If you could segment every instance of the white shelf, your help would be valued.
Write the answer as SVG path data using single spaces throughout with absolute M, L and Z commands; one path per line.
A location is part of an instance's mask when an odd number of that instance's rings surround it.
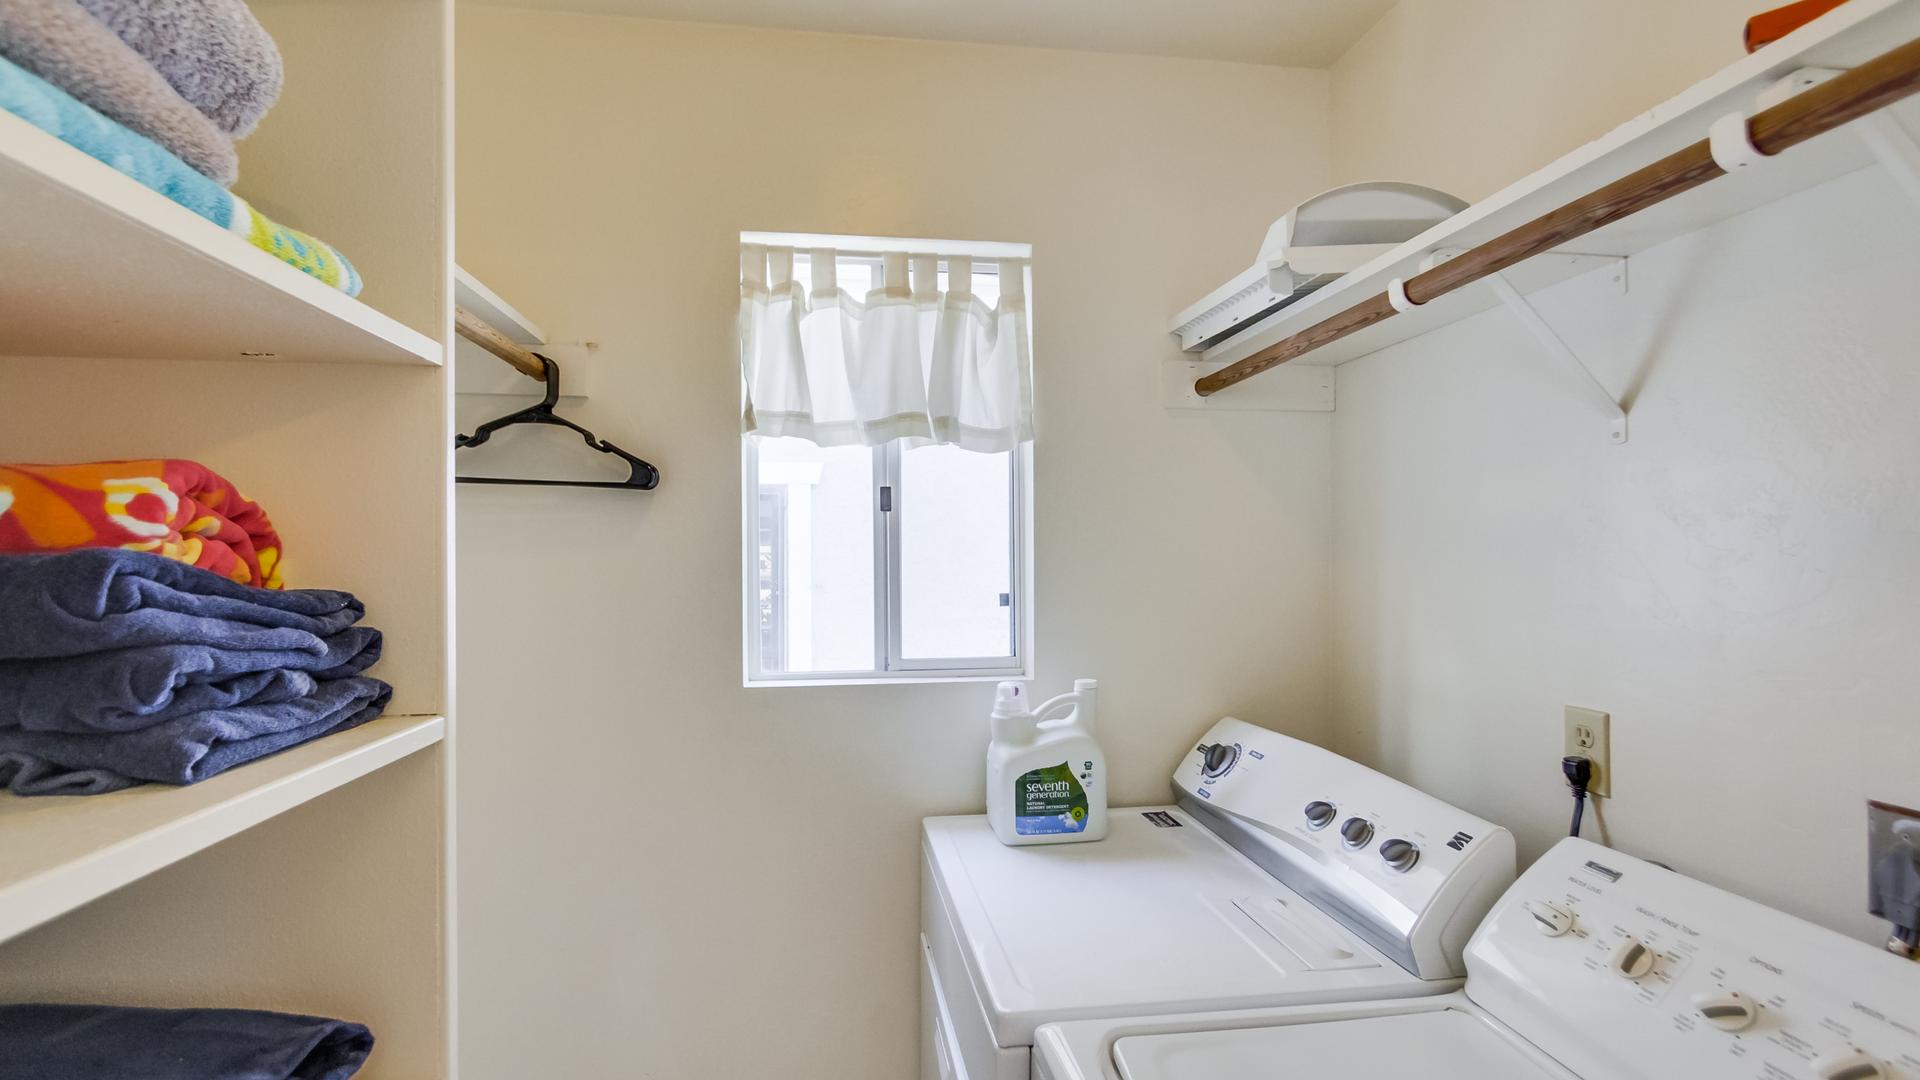
M 445 737 L 443 717 L 387 716 L 341 734 L 322 738 L 187 787 L 149 785 L 100 796 L 23 798 L 0 793 L 0 942 L 16 935 L 433 744 Z
M 238 359 L 439 365 L 443 350 L 437 341 L 318 281 L 10 113 L 0 112 L 0 207 L 5 207 L 5 228 L 0 233 L 0 355 L 158 359 Z
M 533 346 L 546 344 L 546 334 L 536 325 L 466 270 L 456 265 L 454 271 L 456 305 L 478 316 L 517 344 Z
M 1199 357 L 1208 372 L 1261 350 L 1386 289 L 1390 279 L 1413 277 L 1431 253 L 1469 249 L 1705 137 L 1711 122 L 1731 111 L 1753 112 L 1757 93 L 1801 67 L 1848 68 L 1920 36 L 1920 0 L 1852 0 L 1831 13 L 1736 63 L 1303 299 L 1210 348 Z M 1536 256 L 1506 273 L 1522 294 L 1592 270 L 1602 261 L 1573 255 L 1625 257 L 1874 163 L 1852 125 L 1816 138 L 1741 173 L 1720 178 L 1575 240 L 1564 251 Z M 1305 354 L 1294 365 L 1338 365 L 1474 315 L 1499 303 L 1491 289 L 1484 283 L 1464 288 Z M 1911 98 L 1889 110 L 1912 131 L 1920 117 L 1920 103 Z

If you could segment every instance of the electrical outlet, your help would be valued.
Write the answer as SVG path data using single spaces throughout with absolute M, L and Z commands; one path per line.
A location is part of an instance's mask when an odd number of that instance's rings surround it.
M 1564 756 L 1584 756 L 1592 762 L 1592 773 L 1588 789 L 1590 795 L 1611 798 L 1611 781 L 1609 713 L 1572 706 L 1564 708 Z

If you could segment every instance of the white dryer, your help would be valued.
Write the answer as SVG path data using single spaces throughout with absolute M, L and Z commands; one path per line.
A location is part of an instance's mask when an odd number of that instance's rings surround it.
M 1028 1080 L 1034 1031 L 1052 1021 L 1403 998 L 1443 993 L 1460 986 L 1464 943 L 1514 875 L 1514 843 L 1507 831 L 1322 748 L 1229 718 L 1220 721 L 1175 772 L 1179 805 L 1112 810 L 1108 839 L 1092 843 L 1010 848 L 997 842 L 984 816 L 931 818 L 923 822 L 923 1080 Z
M 1047 1025 L 1038 1031 L 1033 1075 L 1048 1080 L 1665 1080 L 1920 1080 L 1920 965 L 1587 841 L 1567 838 L 1525 873 L 1479 929 L 1466 953 L 1468 976 L 1463 992 L 1413 1000 Z

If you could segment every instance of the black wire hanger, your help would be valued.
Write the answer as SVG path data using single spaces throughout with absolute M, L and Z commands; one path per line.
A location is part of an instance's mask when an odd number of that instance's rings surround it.
M 559 486 L 650 490 L 658 486 L 660 474 L 653 465 L 611 443 L 599 438 L 590 431 L 554 412 L 560 393 L 560 370 L 557 361 L 535 352 L 545 371 L 545 396 L 541 402 L 482 424 L 471 435 L 455 434 L 456 449 L 483 445 L 497 430 L 523 424 L 539 424 L 563 427 L 581 435 L 588 446 L 599 452 L 619 457 L 630 465 L 630 476 L 624 481 L 579 481 L 456 476 L 456 482 L 513 485 Z

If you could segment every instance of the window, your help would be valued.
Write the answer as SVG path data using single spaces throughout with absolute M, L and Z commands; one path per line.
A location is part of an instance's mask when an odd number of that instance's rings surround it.
M 746 684 L 757 685 L 844 681 L 1017 677 L 1028 675 L 1029 441 L 993 453 L 920 439 L 894 438 L 876 445 L 818 445 L 806 438 L 751 433 L 742 439 Z M 879 257 L 836 255 L 838 289 L 856 298 L 882 286 L 884 272 Z M 972 266 L 971 296 L 991 310 L 1001 297 L 996 266 Z M 795 253 L 793 283 L 811 292 L 813 256 Z M 947 292 L 947 263 L 939 262 L 939 289 Z

